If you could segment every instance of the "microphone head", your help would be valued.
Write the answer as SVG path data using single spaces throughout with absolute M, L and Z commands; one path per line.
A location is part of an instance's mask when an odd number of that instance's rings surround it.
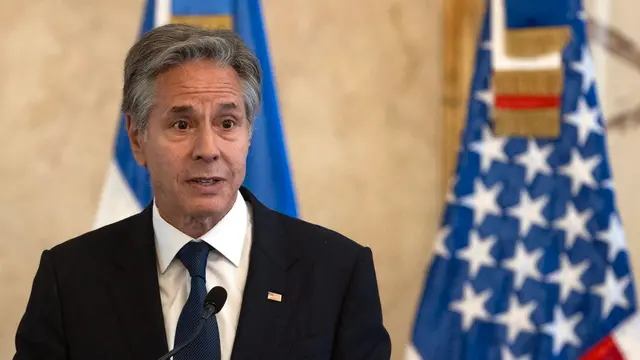
M 226 301 L 227 297 L 227 293 L 225 289 L 220 286 L 216 286 L 209 291 L 206 296 L 204 302 L 204 307 L 213 306 L 214 308 L 214 314 L 217 314 L 223 307 Z

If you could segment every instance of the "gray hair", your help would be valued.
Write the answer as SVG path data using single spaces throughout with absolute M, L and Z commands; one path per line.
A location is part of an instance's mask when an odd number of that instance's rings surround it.
M 137 129 L 145 134 L 148 123 L 148 118 L 154 102 L 155 92 L 155 79 L 164 71 L 192 60 L 205 59 L 213 60 L 220 65 L 232 67 L 240 77 L 244 92 L 245 109 L 250 131 L 253 127 L 253 122 L 258 113 L 262 98 L 261 88 L 262 74 L 258 60 L 234 31 L 219 29 L 207 29 L 185 24 L 169 24 L 155 28 L 143 35 L 129 51 L 125 61 L 122 112 L 130 115 Z

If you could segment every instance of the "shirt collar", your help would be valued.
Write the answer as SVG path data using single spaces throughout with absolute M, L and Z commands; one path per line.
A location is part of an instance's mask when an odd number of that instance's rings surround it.
M 198 239 L 193 239 L 170 224 L 162 218 L 154 200 L 153 205 L 153 215 L 152 219 L 155 236 L 158 262 L 161 273 L 164 273 L 178 252 L 184 245 L 190 241 L 205 241 L 220 253 L 237 267 L 239 266 L 244 245 L 247 228 L 248 216 L 248 208 L 242 195 L 238 192 L 235 203 L 229 212 L 210 230 Z

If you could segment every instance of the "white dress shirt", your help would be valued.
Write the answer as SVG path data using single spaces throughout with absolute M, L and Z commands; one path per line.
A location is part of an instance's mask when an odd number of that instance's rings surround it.
M 219 328 L 222 360 L 230 359 L 238 322 L 248 269 L 251 244 L 252 224 L 249 206 L 238 191 L 237 199 L 229 213 L 216 225 L 199 239 L 192 239 L 165 221 L 160 215 L 154 201 L 153 208 L 153 224 L 157 252 L 158 274 L 161 301 L 167 339 L 169 350 L 174 348 L 175 331 L 181 311 L 189 295 L 191 278 L 183 264 L 176 256 L 179 250 L 190 241 L 206 241 L 213 249 L 209 252 L 206 270 L 206 287 L 208 291 L 215 286 L 223 286 L 229 294 L 224 307 L 216 316 Z

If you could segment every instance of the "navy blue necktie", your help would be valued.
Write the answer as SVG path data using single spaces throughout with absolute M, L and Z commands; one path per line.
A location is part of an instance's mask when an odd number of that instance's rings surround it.
M 204 299 L 207 293 L 206 284 L 206 272 L 207 258 L 210 247 L 205 241 L 191 242 L 186 244 L 178 253 L 178 257 L 187 269 L 191 277 L 191 288 L 189 296 L 180 314 L 176 329 L 174 346 L 178 346 L 188 339 L 196 329 L 204 309 Z M 199 336 L 178 354 L 173 357 L 174 360 L 221 360 L 219 331 L 215 315 L 208 319 Z

